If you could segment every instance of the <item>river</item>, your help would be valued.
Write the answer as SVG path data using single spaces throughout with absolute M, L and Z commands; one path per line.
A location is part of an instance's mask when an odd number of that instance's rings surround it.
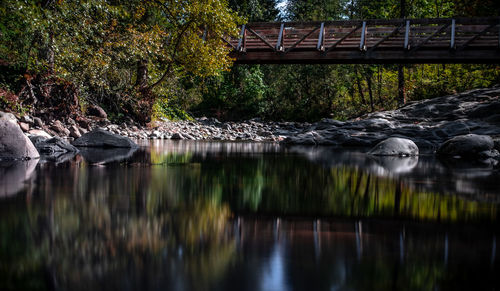
M 0 290 L 430 290 L 500 290 L 500 265 L 497 248 L 500 231 L 500 172 L 488 165 L 468 163 L 455 159 L 439 160 L 433 155 L 408 158 L 376 158 L 364 154 L 365 150 L 340 150 L 327 147 L 282 146 L 274 143 L 163 141 L 144 142 L 136 152 L 124 150 L 86 150 L 79 155 L 54 161 L 0 162 Z

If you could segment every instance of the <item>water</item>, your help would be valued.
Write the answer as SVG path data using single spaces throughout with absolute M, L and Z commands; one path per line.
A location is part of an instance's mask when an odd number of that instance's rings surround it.
M 463 163 L 458 160 L 440 161 L 429 155 L 416 158 L 372 158 L 359 151 L 342 151 L 324 147 L 286 147 L 263 143 L 224 143 L 160 141 L 143 145 L 139 151 L 86 151 L 75 157 L 61 157 L 55 161 L 36 161 L 22 163 L 0 162 L 0 290 L 459 290 L 500 290 L 500 268 L 497 246 L 499 236 L 500 172 L 486 165 Z

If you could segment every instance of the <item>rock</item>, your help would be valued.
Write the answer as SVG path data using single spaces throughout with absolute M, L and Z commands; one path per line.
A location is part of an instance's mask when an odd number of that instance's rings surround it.
M 30 127 L 29 128 L 29 124 L 22 122 L 20 122 L 18 123 L 23 132 L 28 132 Z
M 44 124 L 43 121 L 39 118 L 38 117 L 34 117 L 33 120 L 35 125 L 41 128 L 45 125 Z
M 53 123 L 50 127 L 50 129 L 54 130 L 57 133 L 64 136 L 69 136 L 70 132 L 69 130 L 65 128 L 61 121 L 57 120 L 53 122 Z
M 415 156 L 419 154 L 419 150 L 417 145 L 411 140 L 403 138 L 395 137 L 391 137 L 379 143 L 373 148 L 369 152 L 369 154 L 379 156 Z
M 72 125 L 69 129 L 70 133 L 69 136 L 74 138 L 78 138 L 82 136 L 81 135 L 80 131 L 76 125 Z
M 17 124 L 17 119 L 14 114 L 6 112 L 4 112 L 0 111 L 0 119 L 6 120 L 11 122 Z
M 39 158 L 40 155 L 28 137 L 24 135 L 24 134 L 18 125 L 14 123 L 7 119 L 0 118 L 0 159 L 30 159 Z
M 136 148 L 139 146 L 130 139 L 130 138 L 111 133 L 107 131 L 101 129 L 97 129 L 82 135 L 82 136 L 74 141 L 72 145 L 79 147 L 103 147 L 132 148 Z
M 90 120 L 88 118 L 80 117 L 79 119 L 78 117 L 76 121 L 78 125 L 82 128 L 89 129 L 90 127 Z
M 78 152 L 78 149 L 61 138 L 59 137 L 54 137 L 47 139 L 41 136 L 31 136 L 30 139 L 33 143 L 40 154 L 51 156 L 52 155 L 58 155 L 61 153 L 66 153 L 70 152 L 74 153 Z
M 170 138 L 170 139 L 175 140 L 179 140 L 184 139 L 183 135 L 179 133 L 173 133 L 171 137 Z
M 29 124 L 33 123 L 33 119 L 31 118 L 30 117 L 30 116 L 25 114 L 25 116 L 24 114 L 21 118 L 21 120 L 24 122 Z
M 87 109 L 86 111 L 87 115 L 92 116 L 98 117 L 100 118 L 107 119 L 107 114 L 100 106 L 96 105 L 90 105 Z
M 493 139 L 494 143 L 494 148 L 498 151 L 500 151 L 500 137 L 497 137 Z
M 492 102 L 488 104 L 484 104 L 479 106 L 473 110 L 469 111 L 467 115 L 471 118 L 486 118 L 493 115 L 494 114 L 498 114 L 500 111 L 500 101 L 495 101 L 497 102 Z
M 486 157 L 490 157 L 497 156 L 497 152 L 494 148 L 494 141 L 490 136 L 473 134 L 464 135 L 458 136 L 448 140 L 441 145 L 437 151 L 436 154 L 444 156 L 459 156 L 465 158 Z
M 52 136 L 46 132 L 42 130 L 33 129 L 28 132 L 31 135 L 37 136 L 41 136 L 47 138 L 51 138 Z

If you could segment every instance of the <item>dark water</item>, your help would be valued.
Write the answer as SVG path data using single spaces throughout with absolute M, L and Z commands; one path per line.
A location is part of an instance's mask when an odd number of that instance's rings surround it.
M 500 171 L 485 165 L 463 163 L 457 160 L 439 161 L 432 156 L 413 158 L 373 158 L 356 151 L 342 151 L 329 148 L 296 147 L 286 148 L 273 144 L 178 142 L 165 141 L 145 145 L 135 153 L 127 150 L 87 151 L 75 157 L 61 157 L 57 160 L 20 163 L 0 162 L 0 290 L 348 290 L 500 290 L 500 264 L 496 248 L 499 235 Z

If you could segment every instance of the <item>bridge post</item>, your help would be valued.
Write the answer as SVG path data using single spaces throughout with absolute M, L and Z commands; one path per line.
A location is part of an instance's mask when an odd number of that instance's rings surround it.
M 456 22 L 455 19 L 452 19 L 451 35 L 450 40 L 450 49 L 455 49 L 455 26 Z
M 243 51 L 244 47 L 244 43 L 245 33 L 246 28 L 244 24 L 243 24 L 241 29 L 240 36 L 238 43 L 237 50 L 239 52 Z
M 363 21 L 362 26 L 362 30 L 361 35 L 359 48 L 361 52 L 362 51 L 366 50 L 365 42 L 366 38 L 366 21 Z
M 324 51 L 324 22 L 322 22 L 320 27 L 319 38 L 318 36 L 317 50 L 320 51 Z
M 276 51 L 283 51 L 284 49 L 284 47 L 282 43 L 283 36 L 284 30 L 284 23 L 281 23 L 280 30 L 278 37 L 278 38 L 276 46 Z

